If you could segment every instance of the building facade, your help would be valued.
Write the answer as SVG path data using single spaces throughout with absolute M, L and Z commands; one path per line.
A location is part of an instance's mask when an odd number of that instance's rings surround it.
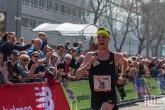
M 39 25 L 43 23 L 56 23 L 58 24 L 67 22 L 76 23 L 92 23 L 92 18 L 90 18 L 91 22 L 85 14 L 86 14 L 87 9 L 84 9 L 85 5 L 84 0 L 32 0 L 1 0 L 0 3 L 0 11 L 6 14 L 5 21 L 2 21 L 6 23 L 5 28 L 4 26 L 5 31 L 12 31 L 16 32 L 17 36 L 17 38 L 21 37 L 25 37 L 25 41 L 30 42 L 30 41 L 38 36 L 38 32 L 32 32 L 33 29 Z M 85 49 L 89 50 L 89 39 L 85 36 L 82 40 L 82 36 L 61 36 L 58 32 L 52 31 L 54 32 L 46 32 L 47 36 L 49 39 L 49 45 L 53 47 L 55 47 L 59 44 L 65 44 L 65 42 L 69 40 L 70 41 L 72 45 L 71 46 L 77 42 L 82 41 L 84 45 L 83 45 Z M 123 46 L 122 51 L 126 51 L 127 52 L 131 55 L 135 55 L 137 53 L 137 49 L 138 45 L 139 45 L 138 40 L 133 37 L 133 34 L 129 33 L 127 37 Z M 120 13 L 120 17 L 121 21 L 122 21 L 122 18 L 126 16 L 125 15 L 124 9 L 116 7 L 115 9 L 114 7 L 114 12 L 116 12 Z M 99 19 L 97 25 L 102 25 L 106 27 L 108 27 L 108 26 L 104 17 L 100 17 L 104 19 Z M 114 42 L 112 39 L 109 45 L 109 46 L 112 51 L 116 51 L 114 47 Z M 118 22 L 114 22 L 114 26 L 118 27 L 122 26 L 122 22 L 117 21 Z M 120 44 L 122 39 L 122 35 L 117 36 L 117 43 Z M 143 51 L 141 55 L 145 56 L 145 51 Z M 1 20 L 0 22 L 0 28 L 1 26 Z

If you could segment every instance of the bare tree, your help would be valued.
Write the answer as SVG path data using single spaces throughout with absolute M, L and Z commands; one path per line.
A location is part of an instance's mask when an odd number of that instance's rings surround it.
M 92 24 L 96 25 L 101 16 L 103 16 L 109 9 L 108 8 L 109 0 L 87 0 L 87 2 L 82 1 L 84 2 L 81 4 L 85 4 L 86 8 L 85 6 L 86 10 L 86 14 L 88 20 L 88 18 L 91 20 L 92 19 Z M 91 46 L 94 39 L 94 37 L 91 37 L 90 40 L 89 46 L 89 50 L 91 50 Z M 92 18 L 91 18 L 88 16 L 92 16 Z
M 111 35 L 113 38 L 114 42 L 114 46 L 117 52 L 121 52 L 122 50 L 123 45 L 127 37 L 127 34 L 132 31 L 130 27 L 130 21 L 132 18 L 132 14 L 133 16 L 132 12 L 134 7 L 134 2 L 136 1 L 132 0 L 130 1 L 128 0 L 122 0 L 127 2 L 123 2 L 116 4 L 111 2 L 111 4 L 109 6 L 109 12 L 106 13 L 108 23 L 111 31 Z M 125 12 L 123 16 L 121 16 L 121 10 L 125 10 L 123 11 Z M 118 41 L 118 37 L 120 36 L 121 42 L 119 43 Z M 121 25 L 117 27 L 115 24 L 118 23 Z
M 160 18 L 158 13 L 159 11 L 158 12 L 159 3 L 151 1 L 149 2 L 145 2 L 145 0 L 137 0 L 136 3 L 135 9 L 134 12 L 136 16 L 135 15 L 134 20 L 131 20 L 131 27 L 133 31 L 132 31 L 137 38 L 138 38 L 139 42 L 138 50 L 137 53 L 141 54 L 142 50 L 147 47 L 145 46 L 147 45 L 151 45 L 149 44 L 148 44 L 144 41 L 150 40 L 150 44 L 156 37 L 154 36 L 159 32 L 157 31 L 161 28 L 158 25 L 159 18 Z M 140 4 L 139 6 L 137 5 Z

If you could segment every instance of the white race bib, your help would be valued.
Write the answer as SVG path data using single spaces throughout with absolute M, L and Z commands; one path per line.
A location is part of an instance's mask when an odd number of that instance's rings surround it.
M 94 91 L 99 91 L 97 92 L 104 91 L 111 91 L 111 75 L 94 75 Z

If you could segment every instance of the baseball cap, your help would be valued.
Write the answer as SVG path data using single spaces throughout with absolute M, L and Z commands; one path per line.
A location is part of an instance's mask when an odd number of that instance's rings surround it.
M 13 52 L 11 54 L 18 56 L 20 56 L 20 54 L 17 50 L 13 50 Z

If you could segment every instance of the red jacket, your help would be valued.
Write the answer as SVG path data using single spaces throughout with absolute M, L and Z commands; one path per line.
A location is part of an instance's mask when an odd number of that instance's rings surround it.
M 52 80 L 50 76 L 46 73 L 45 74 L 45 78 L 49 79 L 48 80 L 49 85 L 53 86 L 54 85 L 61 84 L 56 81 L 57 80 Z

